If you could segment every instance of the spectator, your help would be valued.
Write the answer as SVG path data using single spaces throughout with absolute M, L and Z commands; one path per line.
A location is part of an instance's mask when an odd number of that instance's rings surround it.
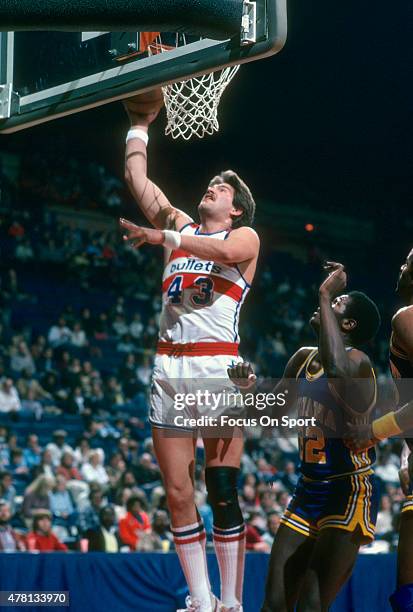
M 142 363 L 137 369 L 137 376 L 138 378 L 144 386 L 148 387 L 150 383 L 152 375 L 153 365 L 152 367 L 151 359 L 150 355 L 146 354 L 143 358 Z
M 6 469 L 12 474 L 13 479 L 20 478 L 24 478 L 28 477 L 29 469 L 25 461 L 22 449 L 18 448 L 14 448 L 10 453 L 10 462 Z
M 113 330 L 116 336 L 121 337 L 128 333 L 128 326 L 125 320 L 125 318 L 122 314 L 118 314 L 115 316 L 115 320 L 112 325 Z
M 0 552 L 17 552 L 26 550 L 23 536 L 14 531 L 10 525 L 10 521 L 12 513 L 10 506 L 5 500 L 0 500 Z
M 296 472 L 296 467 L 293 461 L 288 461 L 285 466 L 284 473 L 281 477 L 281 481 L 284 486 L 290 494 L 292 494 L 297 484 L 299 477 Z
M 23 451 L 24 460 L 28 468 L 31 469 L 34 467 L 39 465 L 41 461 L 41 448 L 38 442 L 38 436 L 35 434 L 29 434 L 26 441 L 26 445 Z
M 265 522 L 260 514 L 253 512 L 250 516 L 247 522 L 246 527 L 246 550 L 257 552 L 264 552 L 268 553 L 271 549 L 269 545 L 263 538 L 261 534 L 265 528 Z
M 132 338 L 128 332 L 127 334 L 123 335 L 121 339 L 118 343 L 116 349 L 118 352 L 125 353 L 130 353 L 136 350 L 136 347 L 134 343 Z
M 67 487 L 67 479 L 62 475 L 57 475 L 53 489 L 49 493 L 49 504 L 50 510 L 57 525 L 61 525 L 69 528 L 75 524 L 77 519 L 77 513 L 75 503 L 71 494 Z
M 23 370 L 20 377 L 17 382 L 16 385 L 18 392 L 21 398 L 24 399 L 28 398 L 30 392 L 32 392 L 34 395 L 33 399 L 40 401 L 44 401 L 46 405 L 53 403 L 51 394 L 46 391 L 40 384 L 38 380 L 27 370 Z
M 60 541 L 52 531 L 51 513 L 40 509 L 35 515 L 33 519 L 33 530 L 27 535 L 27 546 L 29 551 L 49 552 L 53 552 L 57 551 L 64 552 L 68 550 L 66 545 Z
M 36 420 L 40 420 L 42 416 L 43 412 L 43 407 L 41 403 L 36 399 L 34 390 L 29 390 L 26 398 L 21 400 L 21 407 L 22 411 L 26 413 L 33 414 Z
M 101 485 L 105 485 L 109 483 L 109 478 L 107 472 L 102 464 L 102 460 L 101 453 L 97 451 L 91 451 L 89 455 L 89 461 L 83 464 L 81 470 L 81 474 L 84 479 L 88 482 L 96 482 Z
M 54 481 L 46 476 L 40 475 L 27 487 L 25 493 L 23 501 L 22 510 L 23 516 L 28 519 L 32 518 L 38 509 L 50 510 L 50 504 L 49 493 L 54 485 Z
M 144 328 L 141 320 L 141 316 L 140 313 L 135 313 L 132 321 L 129 327 L 129 332 L 134 340 L 139 340 L 142 336 L 143 330 Z
M 61 347 L 71 342 L 72 334 L 69 328 L 66 324 L 66 320 L 62 317 L 60 317 L 57 324 L 52 326 L 49 330 L 48 335 L 48 341 L 52 348 L 56 348 Z
M 271 548 L 275 537 L 281 523 L 281 515 L 277 512 L 271 512 L 267 517 L 267 531 L 263 534 L 262 538 Z
M 386 538 L 390 536 L 393 530 L 393 517 L 391 509 L 392 507 L 390 497 L 387 495 L 383 495 L 381 499 L 380 505 L 380 509 L 377 516 L 376 531 L 376 536 L 379 538 Z
M 0 499 L 7 502 L 9 508 L 12 515 L 14 514 L 15 510 L 15 504 L 16 490 L 12 483 L 12 475 L 8 472 L 2 472 L 0 475 Z
M 54 476 L 54 467 L 52 461 L 52 455 L 49 449 L 44 449 L 41 455 L 41 460 L 39 466 L 35 468 L 35 472 L 39 475 L 41 474 L 53 480 Z
M 19 396 L 11 378 L 6 378 L 2 380 L 0 387 L 0 412 L 7 413 L 18 412 L 21 408 L 21 404 Z
M 12 351 L 10 362 L 10 367 L 12 371 L 18 374 L 25 370 L 30 377 L 35 371 L 35 366 L 33 358 L 25 342 L 19 342 L 17 349 Z
M 127 502 L 127 515 L 119 521 L 119 530 L 121 539 L 124 544 L 128 545 L 131 551 L 139 550 L 140 535 L 144 534 L 150 534 L 151 530 L 151 527 L 148 515 L 142 511 L 142 507 L 140 498 L 136 496 L 131 496 Z
M 71 345 L 77 348 L 84 348 L 88 346 L 88 342 L 85 331 L 82 328 L 80 322 L 76 322 L 73 327 L 73 330 L 71 336 Z
M 88 412 L 86 406 L 86 402 L 81 386 L 76 386 L 72 391 L 65 403 L 65 412 L 69 414 L 77 414 L 82 415 Z
M 89 531 L 99 529 L 100 523 L 99 513 L 103 503 L 103 497 L 100 489 L 95 489 L 90 492 L 89 497 L 89 502 L 79 515 L 79 525 L 81 533 L 84 535 Z
M 49 443 L 45 448 L 51 453 L 52 461 L 53 465 L 56 467 L 60 464 L 63 453 L 73 453 L 72 447 L 66 443 L 66 439 L 67 433 L 65 430 L 57 430 L 53 432 L 53 442 Z
M 70 452 L 64 452 L 61 458 L 61 462 L 60 466 L 56 469 L 56 474 L 63 476 L 67 481 L 74 480 L 81 480 L 82 477 L 79 471 L 74 465 L 74 455 Z
M 121 544 L 115 512 L 112 506 L 108 505 L 100 509 L 99 516 L 100 525 L 97 529 L 88 531 L 86 535 L 88 542 L 88 550 L 91 552 L 119 552 Z
M 76 465 L 81 467 L 84 463 L 88 462 L 90 451 L 91 449 L 89 441 L 86 437 L 82 437 L 79 441 L 77 446 L 74 452 L 74 458 Z
M 159 468 L 155 462 L 154 462 L 150 453 L 143 453 L 140 458 L 139 462 L 134 471 L 137 483 L 140 485 L 155 483 L 161 480 L 161 476 Z

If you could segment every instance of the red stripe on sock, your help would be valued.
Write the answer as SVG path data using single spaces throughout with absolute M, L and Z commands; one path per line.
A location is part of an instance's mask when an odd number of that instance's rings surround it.
M 191 538 L 185 539 L 177 539 L 175 536 L 174 539 L 175 545 L 181 545 L 193 543 L 199 541 L 203 541 L 206 537 L 206 535 L 205 530 L 204 532 Z
M 245 533 L 240 533 L 242 534 L 237 534 L 236 536 L 230 537 L 226 537 L 218 536 L 214 534 L 213 536 L 213 540 L 219 542 L 231 542 L 243 540 L 245 537 Z

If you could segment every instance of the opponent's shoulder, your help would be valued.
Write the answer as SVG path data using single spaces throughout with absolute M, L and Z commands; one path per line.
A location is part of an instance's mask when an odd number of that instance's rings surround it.
M 318 347 L 304 346 L 298 349 L 290 358 L 286 366 L 284 374 L 285 378 L 295 378 L 307 359 L 310 355 L 312 353 L 319 349 L 316 348 Z
M 369 356 L 363 351 L 357 348 L 353 348 L 348 352 L 348 356 L 352 365 L 353 373 L 362 378 L 370 377 L 373 369 L 372 363 Z
M 410 324 L 413 325 L 413 304 L 399 309 L 394 315 L 392 319 L 392 327 L 393 331 L 397 331 L 397 329 L 406 324 Z

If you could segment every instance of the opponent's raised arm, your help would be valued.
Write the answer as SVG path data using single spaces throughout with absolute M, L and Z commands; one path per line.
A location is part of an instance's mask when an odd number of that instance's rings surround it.
M 168 199 L 159 187 L 148 178 L 147 171 L 147 148 L 149 137 L 148 133 L 149 127 L 158 115 L 163 103 L 162 89 L 158 88 L 147 93 L 136 96 L 125 101 L 124 104 L 131 123 L 131 127 L 128 133 L 126 145 L 125 168 L 125 179 L 132 194 L 139 207 L 150 223 L 158 229 L 170 229 L 179 230 L 182 226 L 191 221 L 189 216 L 172 206 Z

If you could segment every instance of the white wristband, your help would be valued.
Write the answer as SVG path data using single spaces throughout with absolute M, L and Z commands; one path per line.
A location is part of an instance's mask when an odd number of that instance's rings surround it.
M 179 232 L 175 231 L 168 230 L 164 230 L 163 232 L 164 236 L 164 246 L 173 250 L 179 248 L 179 247 L 181 243 L 181 235 Z
M 142 140 L 145 144 L 147 147 L 149 139 L 147 132 L 141 129 L 130 129 L 128 132 L 126 139 L 126 144 L 130 140 L 134 139 L 138 139 Z

